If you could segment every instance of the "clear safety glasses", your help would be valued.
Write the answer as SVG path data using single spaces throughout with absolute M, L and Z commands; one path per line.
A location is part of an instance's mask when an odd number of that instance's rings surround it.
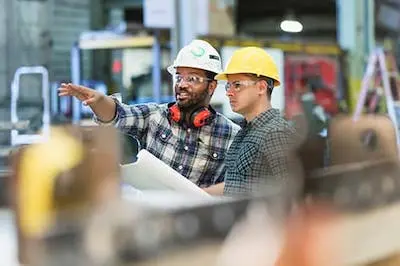
M 183 81 L 193 86 L 198 85 L 205 82 L 212 81 L 211 79 L 197 76 L 189 75 L 190 76 L 185 76 L 176 74 L 175 76 L 174 74 L 174 80 L 177 85 Z
M 254 85 L 259 81 L 255 80 L 241 80 L 243 81 L 226 82 L 225 86 L 225 90 L 228 92 L 231 88 L 234 92 L 239 92 L 244 88 L 249 86 Z

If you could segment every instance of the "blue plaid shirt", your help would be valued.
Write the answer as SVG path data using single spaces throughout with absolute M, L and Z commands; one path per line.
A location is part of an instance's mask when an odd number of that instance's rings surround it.
M 294 189 L 296 194 L 302 182 L 298 177 L 301 173 L 301 168 L 295 154 L 297 145 L 300 138 L 295 129 L 281 116 L 279 111 L 275 109 L 271 109 L 260 114 L 252 121 L 248 123 L 239 131 L 226 156 L 226 166 L 227 168 L 225 180 L 224 194 L 234 196 L 261 193 L 265 193 L 264 190 L 269 189 L 275 190 L 279 187 L 286 189 Z
M 151 104 L 128 105 L 120 103 L 114 98 L 117 104 L 116 113 L 114 120 L 108 123 L 103 123 L 94 117 L 95 121 L 99 124 L 109 124 L 115 126 L 124 132 L 134 136 L 140 141 L 142 149 L 143 147 L 178 172 L 196 184 L 201 187 L 206 187 L 223 181 L 225 170 L 224 158 L 228 149 L 240 127 L 230 120 L 217 112 L 215 117 L 210 124 L 199 128 L 186 128 L 170 119 L 167 104 Z

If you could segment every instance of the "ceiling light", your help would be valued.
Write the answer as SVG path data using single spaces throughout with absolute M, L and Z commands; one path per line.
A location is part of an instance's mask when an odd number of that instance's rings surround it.
M 281 22 L 280 27 L 282 31 L 293 33 L 298 33 L 302 31 L 303 30 L 303 26 L 299 21 L 290 19 L 286 19 Z

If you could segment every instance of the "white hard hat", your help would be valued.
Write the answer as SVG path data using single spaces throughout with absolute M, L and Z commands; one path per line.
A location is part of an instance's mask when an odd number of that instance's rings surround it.
M 201 40 L 193 40 L 191 43 L 181 49 L 178 54 L 173 64 L 168 67 L 167 69 L 169 73 L 174 74 L 177 67 L 188 67 L 200 69 L 212 72 L 216 74 L 222 72 L 222 67 L 221 58 L 219 54 L 215 48 L 211 46 L 208 42 Z

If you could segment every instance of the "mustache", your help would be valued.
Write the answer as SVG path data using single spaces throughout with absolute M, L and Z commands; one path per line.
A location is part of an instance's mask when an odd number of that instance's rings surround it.
M 179 87 L 175 89 L 175 93 L 178 93 L 176 94 L 181 93 L 185 93 L 190 94 L 190 91 L 188 89 L 184 88 L 179 88 Z

